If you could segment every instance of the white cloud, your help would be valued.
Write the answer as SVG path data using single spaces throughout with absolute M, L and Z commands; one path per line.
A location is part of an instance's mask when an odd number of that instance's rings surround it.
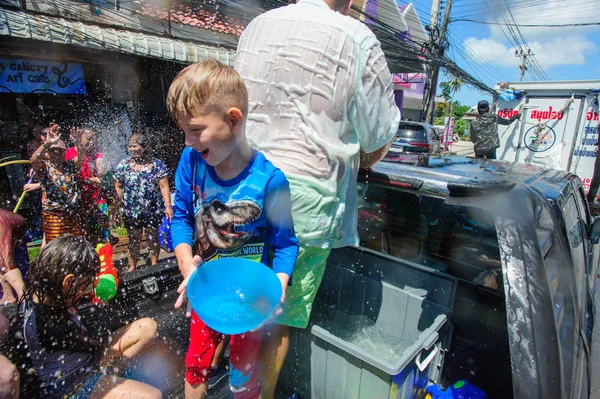
M 586 63 L 585 55 L 593 52 L 597 50 L 596 45 L 585 37 L 579 36 L 569 36 L 571 37 L 552 38 L 546 41 L 534 41 L 528 43 L 529 47 L 535 55 L 536 59 L 542 68 L 546 69 L 553 66 L 566 65 L 581 65 Z M 474 37 L 470 37 L 465 42 L 465 49 L 470 57 L 478 63 L 484 63 L 488 62 L 499 66 L 508 67 L 517 67 L 521 62 L 519 58 L 515 57 L 515 47 L 509 47 L 502 42 L 492 38 L 484 39 L 478 39 Z
M 537 61 L 545 69 L 561 65 L 581 65 L 586 63 L 586 55 L 597 51 L 597 45 L 586 37 L 597 32 L 599 27 L 521 27 L 519 29 L 525 41 L 534 54 Z M 492 17 L 487 21 L 496 23 L 539 24 L 573 24 L 597 21 L 597 17 L 600 13 L 600 2 L 591 2 L 587 0 L 548 0 L 535 6 L 524 6 L 519 1 L 507 2 L 493 2 L 494 6 L 490 5 L 488 12 Z M 481 39 L 474 37 L 469 37 L 465 42 L 465 50 L 472 59 L 479 63 L 490 62 L 498 66 L 511 67 L 517 67 L 521 62 L 515 55 L 514 39 L 506 26 L 498 25 L 489 25 L 490 37 Z M 513 33 L 521 40 L 518 30 L 513 27 Z M 510 13 L 505 9 L 510 6 Z

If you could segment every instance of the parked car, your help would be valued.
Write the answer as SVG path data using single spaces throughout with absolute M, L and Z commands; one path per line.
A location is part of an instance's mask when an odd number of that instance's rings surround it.
M 593 290 L 599 263 L 600 222 L 591 218 L 580 179 L 568 172 L 544 169 L 535 166 L 452 156 L 430 156 L 423 166 L 384 161 L 359 178 L 359 224 L 360 246 L 333 250 L 315 302 L 309 328 L 291 332 L 288 359 L 281 374 L 276 397 L 288 398 L 296 388 L 305 399 L 388 398 L 419 398 L 429 382 L 448 386 L 461 378 L 484 390 L 489 398 L 519 398 L 571 399 L 590 398 L 590 347 L 594 321 Z M 183 397 L 183 359 L 187 344 L 189 321 L 172 307 L 181 278 L 176 262 L 172 259 L 121 276 L 118 296 L 107 307 L 83 306 L 79 312 L 90 331 L 113 328 L 137 317 L 149 316 L 158 321 L 163 352 L 146 375 L 140 366 L 135 377 L 159 386 L 168 398 Z M 5 348 L 22 371 L 23 397 L 35 397 L 35 375 L 29 375 L 27 349 L 20 345 L 18 324 Z M 224 383 L 209 397 L 231 397 Z
M 389 152 L 396 153 L 414 152 L 425 153 L 440 153 L 440 141 L 437 134 L 432 125 L 425 123 L 404 121 L 400 121 L 398 128 L 396 138 Z

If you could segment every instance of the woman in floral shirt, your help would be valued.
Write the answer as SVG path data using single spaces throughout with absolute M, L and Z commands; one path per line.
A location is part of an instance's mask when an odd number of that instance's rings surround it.
M 31 158 L 31 164 L 41 184 L 42 192 L 42 218 L 46 244 L 67 233 L 82 237 L 84 233 L 82 228 L 84 224 L 79 219 L 81 213 L 79 208 L 80 202 L 80 194 L 77 187 L 76 177 L 81 169 L 83 160 L 80 156 L 65 162 L 66 145 L 60 138 L 60 127 L 53 123 L 48 129 L 43 129 L 46 136 L 44 143 L 34 152 Z M 75 137 L 77 147 L 81 146 L 80 137 Z
M 129 240 L 129 271 L 134 270 L 138 261 L 141 241 L 143 230 L 145 230 L 150 253 L 151 264 L 156 264 L 160 250 L 157 229 L 161 222 L 163 211 L 167 218 L 172 219 L 173 213 L 171 205 L 168 178 L 168 170 L 160 160 L 152 157 L 147 146 L 147 142 L 144 136 L 138 133 L 133 133 L 129 140 L 128 149 L 131 156 L 120 162 L 114 173 L 115 189 L 120 200 L 121 200 L 125 226 L 128 232 Z

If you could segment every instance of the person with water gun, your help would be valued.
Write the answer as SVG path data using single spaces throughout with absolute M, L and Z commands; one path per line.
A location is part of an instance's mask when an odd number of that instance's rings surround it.
M 22 329 L 25 342 L 31 354 L 32 367 L 41 391 L 40 397 L 49 398 L 75 397 L 79 398 L 100 397 L 121 397 L 155 399 L 163 398 L 161 392 L 156 388 L 144 383 L 120 377 L 120 370 L 135 357 L 150 347 L 156 337 L 157 323 L 149 318 L 138 319 L 101 338 L 86 329 L 78 312 L 78 305 L 86 301 L 94 287 L 94 282 L 101 269 L 99 256 L 90 243 L 80 237 L 65 234 L 44 246 L 31 265 L 23 296 L 23 305 L 20 309 L 23 319 Z M 104 250 L 104 257 L 109 256 Z

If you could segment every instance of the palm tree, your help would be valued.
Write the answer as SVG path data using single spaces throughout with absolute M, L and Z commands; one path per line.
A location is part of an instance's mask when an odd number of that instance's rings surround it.
M 450 89 L 452 94 L 450 104 L 450 115 L 448 116 L 452 117 L 454 98 L 455 94 L 460 90 L 463 84 L 462 80 L 458 78 L 453 78 L 449 83 Z

